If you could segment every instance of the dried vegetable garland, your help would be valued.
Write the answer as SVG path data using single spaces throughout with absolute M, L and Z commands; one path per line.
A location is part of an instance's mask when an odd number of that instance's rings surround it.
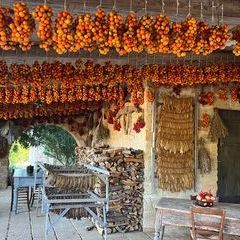
M 50 63 L 44 62 L 40 65 L 37 61 L 31 66 L 27 64 L 11 64 L 9 67 L 4 61 L 0 61 L 0 102 L 5 103 L 23 103 L 25 104 L 40 101 L 50 104 L 54 102 L 72 102 L 81 100 L 84 101 L 98 101 L 103 100 L 124 102 L 126 94 L 130 93 L 132 102 L 136 105 L 141 105 L 144 101 L 144 86 L 147 81 L 151 81 L 157 86 L 161 85 L 192 86 L 199 84 L 240 83 L 240 65 L 234 64 L 216 64 L 208 66 L 199 67 L 192 65 L 179 65 L 173 64 L 165 66 L 151 65 L 146 65 L 139 70 L 129 65 L 113 65 L 108 62 L 102 66 L 89 61 L 84 63 L 80 60 L 77 60 L 74 65 L 70 63 L 65 64 L 58 61 Z M 204 104 L 212 104 L 214 101 L 214 92 L 201 94 L 200 101 Z M 148 101 L 153 101 L 153 93 L 148 91 L 147 96 Z M 224 98 L 226 94 L 224 90 L 220 88 L 218 93 Z
M 194 177 L 193 172 L 193 115 L 192 98 L 180 98 L 182 99 L 166 96 L 164 99 L 163 104 L 161 108 L 158 129 L 157 141 L 158 153 L 157 161 L 159 181 L 159 187 L 164 190 L 174 192 L 184 191 L 193 187 L 193 181 Z
M 97 9 L 94 15 L 87 13 L 78 15 L 75 20 L 71 13 L 65 10 L 58 13 L 54 24 L 52 20 L 52 9 L 50 5 L 46 4 L 37 6 L 34 12 L 30 14 L 27 4 L 23 3 L 14 3 L 13 10 L 0 12 L 0 18 L 4 19 L 9 12 L 13 23 L 4 20 L 3 28 L 10 28 L 11 35 L 5 34 L 6 42 L 12 41 L 24 51 L 29 50 L 32 44 L 30 39 L 33 33 L 35 26 L 32 15 L 38 23 L 37 30 L 37 35 L 41 42 L 39 46 L 47 51 L 52 48 L 59 54 L 70 52 L 75 52 L 83 49 L 89 51 L 98 50 L 102 54 L 107 54 L 110 49 L 115 49 L 120 56 L 132 52 L 140 52 L 145 51 L 150 54 L 157 53 L 173 53 L 179 57 L 183 57 L 189 52 L 200 54 L 207 55 L 218 49 L 223 48 L 230 37 L 227 25 L 211 26 L 192 17 L 187 17 L 183 22 L 172 22 L 169 17 L 161 14 L 155 17 L 150 15 L 144 15 L 140 18 L 137 17 L 136 13 L 131 11 L 125 18 L 115 10 L 107 13 L 101 8 Z M 2 49 L 7 49 L 3 43 Z
M 42 85 L 31 88 L 27 87 L 27 85 L 23 85 L 22 87 L 10 87 L 0 88 L 0 103 L 5 104 L 11 104 L 9 103 L 18 104 L 29 104 L 34 103 L 39 101 L 46 104 L 57 103 L 59 102 L 64 103 L 68 102 L 70 103 L 78 101 L 87 101 L 91 102 L 95 101 L 124 102 L 125 96 L 125 88 L 121 86 L 103 87 L 89 87 L 81 86 L 73 84 L 73 85 L 69 87 L 62 86 L 54 87 L 56 86 L 49 87 L 45 87 Z
M 209 153 L 206 148 L 204 144 L 205 144 L 204 139 L 201 138 L 199 141 L 198 158 L 198 168 L 200 169 L 200 173 L 203 174 L 210 173 L 211 171 L 211 159 Z
M 159 122 L 158 141 L 158 146 L 170 152 L 177 153 L 184 153 L 192 149 L 193 131 L 193 117 L 192 98 L 185 98 L 179 99 L 168 96 L 164 97 L 164 101 L 163 105 L 161 109 Z
M 40 117 L 61 116 L 69 116 L 82 114 L 84 111 L 89 110 L 97 110 L 102 107 L 102 105 L 99 101 L 98 103 L 94 102 L 78 102 L 80 101 L 73 103 L 53 103 L 49 105 L 45 104 L 41 105 L 29 104 L 1 104 L 0 107 L 0 119 L 6 119 L 4 120 L 15 119 L 28 119 L 36 117 Z
M 233 49 L 233 53 L 237 56 L 240 56 L 240 28 L 238 25 L 234 32 L 233 33 L 232 39 L 236 41 L 236 43 Z
M 49 179 L 49 184 L 55 186 L 61 190 L 66 190 L 70 191 L 73 190 L 73 191 L 77 190 L 81 192 L 85 192 L 93 189 L 95 184 L 96 184 L 96 177 L 92 175 L 80 176 L 69 176 L 53 173 L 55 174 L 50 174 Z
M 68 171 L 73 169 L 60 166 L 59 167 L 48 164 L 44 166 L 49 170 L 48 183 L 55 187 L 53 188 L 46 188 L 46 193 L 52 195 L 52 194 L 56 195 L 57 194 L 68 194 L 68 196 L 65 196 L 65 200 L 67 198 L 71 199 L 71 194 L 79 194 L 79 192 L 87 192 L 88 190 L 92 190 L 97 181 L 95 176 L 90 174 L 89 173 L 86 169 L 82 168 L 74 168 L 75 173 L 72 170 L 71 173 L 72 174 L 68 174 Z M 88 217 L 89 215 L 84 209 L 78 208 L 74 208 L 76 209 L 72 209 L 64 216 L 67 218 L 77 219 L 81 219 L 83 217 Z M 53 210 L 56 214 L 60 214 L 62 212 L 59 210 Z M 82 176 L 78 176 L 81 171 Z M 64 168 L 65 173 L 61 172 Z M 60 171 L 59 173 L 58 171 L 59 169 Z M 83 196 L 80 197 L 83 198 Z
M 215 110 L 214 115 L 212 119 L 210 124 L 210 128 L 209 132 L 208 137 L 212 142 L 216 142 L 217 141 L 221 138 L 226 138 L 224 137 L 228 136 L 228 130 L 224 124 L 222 120 L 217 111 L 218 110 Z

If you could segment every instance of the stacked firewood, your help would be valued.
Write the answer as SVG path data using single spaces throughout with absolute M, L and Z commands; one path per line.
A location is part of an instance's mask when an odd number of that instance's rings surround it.
M 144 173 L 143 152 L 139 150 L 127 149 L 111 149 L 106 147 L 104 148 L 77 148 L 79 163 L 93 163 L 99 166 L 107 169 L 110 173 L 110 190 L 109 188 L 110 203 L 108 217 L 109 232 L 126 231 L 142 231 L 143 211 L 143 187 Z M 105 195 L 105 188 L 100 184 L 96 184 L 96 192 L 103 196 Z

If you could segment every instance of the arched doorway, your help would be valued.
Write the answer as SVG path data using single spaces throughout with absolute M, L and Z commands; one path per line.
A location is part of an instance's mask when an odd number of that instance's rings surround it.
M 23 131 L 20 135 L 14 142 L 11 147 L 9 154 L 9 168 L 24 168 L 29 165 L 34 165 L 35 162 L 40 161 L 56 165 L 65 165 L 67 166 L 76 164 L 76 157 L 75 150 L 77 143 L 74 138 L 69 132 L 62 128 L 56 125 L 38 125 L 30 127 Z

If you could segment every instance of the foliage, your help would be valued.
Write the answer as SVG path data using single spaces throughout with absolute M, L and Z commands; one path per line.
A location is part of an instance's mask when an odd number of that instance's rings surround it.
M 75 164 L 76 160 L 76 156 L 75 149 L 77 145 L 73 137 L 66 131 L 59 127 L 52 125 L 42 125 L 33 127 L 24 131 L 19 138 L 19 142 L 25 147 L 32 147 L 30 146 L 36 147 L 41 145 L 44 149 L 44 154 L 47 156 L 57 160 L 60 163 L 64 165 L 71 165 Z
M 14 168 L 21 167 L 29 165 L 28 164 L 29 148 L 26 148 L 21 145 L 17 140 L 16 142 L 14 142 L 10 150 L 9 155 L 10 168 Z

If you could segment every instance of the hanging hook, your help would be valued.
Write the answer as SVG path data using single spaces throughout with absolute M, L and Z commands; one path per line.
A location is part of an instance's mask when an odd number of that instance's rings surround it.
M 44 0 L 44 5 L 48 4 L 47 3 L 47 0 Z
M 189 0 L 188 5 L 188 13 L 187 17 L 190 17 L 191 15 L 191 0 Z
M 164 0 L 162 0 L 162 14 L 165 14 L 165 4 Z
M 176 0 L 176 16 L 178 16 L 179 12 L 179 0 Z
M 201 0 L 201 4 L 200 17 L 201 21 L 203 21 L 203 4 L 202 0 Z
M 96 7 L 99 8 L 97 7 L 101 8 L 103 4 L 103 0 L 100 0 L 99 3 L 100 4 Z
M 133 8 L 133 0 L 130 0 L 130 12 L 132 12 Z
M 116 0 L 114 0 L 114 4 L 112 9 L 115 11 L 116 11 Z

